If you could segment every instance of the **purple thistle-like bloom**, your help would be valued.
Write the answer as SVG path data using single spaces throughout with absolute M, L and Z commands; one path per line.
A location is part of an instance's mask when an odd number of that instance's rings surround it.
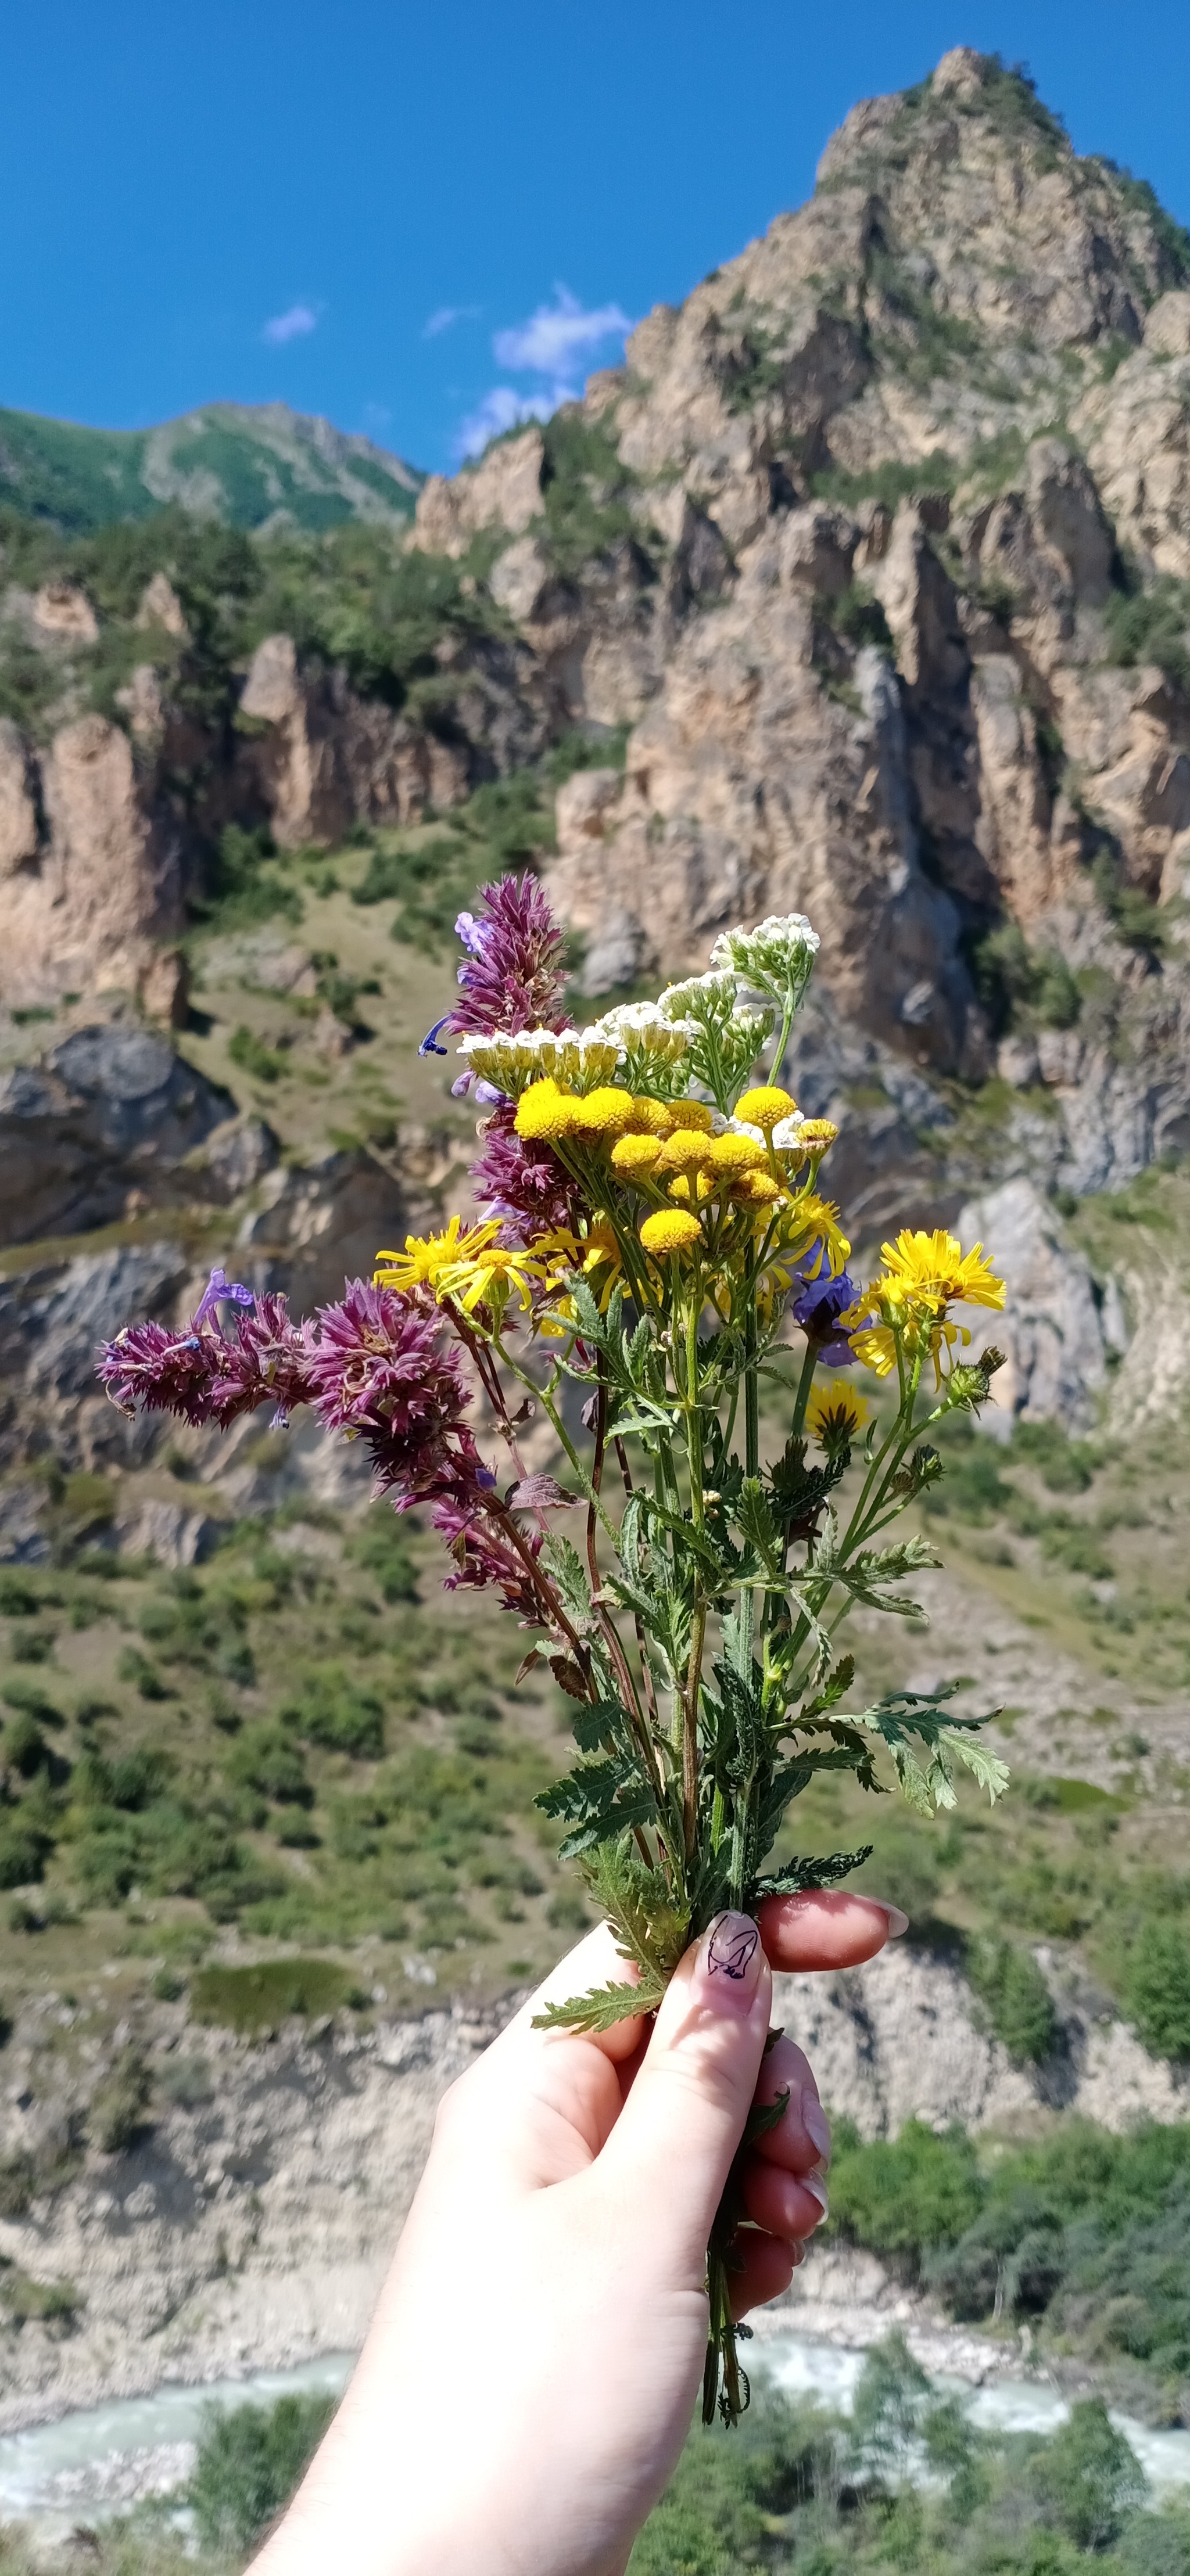
M 210 1419 L 219 1366 L 218 1335 L 197 1333 L 190 1326 L 177 1331 L 150 1320 L 125 1326 L 113 1340 L 100 1346 L 96 1372 L 110 1399 L 131 1419 L 140 1410 L 169 1412 L 198 1426 Z
M 265 1294 L 256 1299 L 253 1313 L 236 1316 L 232 1335 L 214 1337 L 218 1371 L 211 1407 L 213 1416 L 223 1427 L 267 1403 L 273 1403 L 275 1424 L 283 1428 L 295 1406 L 312 1401 L 313 1390 L 308 1345 L 300 1326 L 291 1319 L 284 1294 Z
M 855 1359 L 848 1332 L 839 1323 L 839 1317 L 856 1302 L 858 1291 L 845 1269 L 833 1278 L 829 1276 L 807 1281 L 799 1277 L 794 1284 L 798 1293 L 790 1295 L 789 1310 L 792 1318 L 816 1347 L 821 1360 L 833 1367 L 852 1365 Z
M 501 1218 L 504 1248 L 517 1248 L 532 1241 L 543 1232 L 576 1226 L 575 1187 L 546 1143 L 522 1138 L 515 1132 L 515 1106 L 509 1102 L 495 1111 L 483 1129 L 483 1151 L 469 1172 L 485 1215 Z
M 230 1285 L 219 1269 L 215 1270 L 192 1323 L 179 1331 L 151 1321 L 129 1325 L 99 1350 L 98 1375 L 111 1399 L 130 1417 L 138 1410 L 171 1412 L 196 1425 L 214 1420 L 223 1426 L 271 1401 L 279 1421 L 285 1421 L 293 1407 L 310 1399 L 307 1352 L 301 1331 L 290 1319 L 284 1296 L 266 1295 L 255 1301 L 250 1290 Z M 256 1310 L 236 1315 L 232 1335 L 225 1335 L 211 1319 L 218 1302 L 231 1298 Z
M 315 1409 L 324 1426 L 364 1440 L 372 1456 L 378 1493 L 388 1493 L 399 1511 L 462 1487 L 478 1495 L 485 1473 L 463 1414 L 470 1400 L 456 1355 L 441 1348 L 442 1317 L 412 1298 L 356 1280 L 347 1287 L 343 1300 L 322 1310 L 308 1336 L 308 1361 Z
M 517 1033 L 532 1026 L 559 1030 L 568 1023 L 563 996 L 568 979 L 562 968 L 563 936 L 538 880 L 529 871 L 519 878 L 511 874 L 481 889 L 486 914 L 460 913 L 455 927 L 468 952 L 457 972 L 463 999 L 430 1030 L 419 1052 L 446 1052 L 436 1042 L 444 1029 L 456 1034 Z

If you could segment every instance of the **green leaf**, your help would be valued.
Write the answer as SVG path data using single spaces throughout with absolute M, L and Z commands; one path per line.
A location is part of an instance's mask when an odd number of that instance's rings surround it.
M 871 1858 L 873 1846 L 866 1846 L 854 1852 L 792 1859 L 776 1872 L 757 1880 L 753 1890 L 754 1899 L 758 1902 L 769 1896 L 804 1892 L 835 1885 Z
M 547 2030 L 564 2029 L 587 2033 L 606 2031 L 627 2018 L 636 2017 L 656 2009 L 665 1994 L 664 1981 L 649 1982 L 643 1975 L 640 1984 L 614 1984 L 601 1989 L 593 1989 L 562 2004 L 553 2004 L 534 2017 L 532 2028 Z
M 564 1607 L 575 1625 L 588 1628 L 593 1625 L 591 1609 L 590 1588 L 586 1571 L 572 1543 L 552 1531 L 543 1544 L 542 1559 L 553 1578 Z

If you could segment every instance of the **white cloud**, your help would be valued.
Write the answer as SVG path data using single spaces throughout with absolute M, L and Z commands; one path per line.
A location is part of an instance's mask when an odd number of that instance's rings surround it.
M 319 317 L 318 312 L 309 305 L 298 303 L 265 322 L 262 335 L 266 343 L 276 346 L 283 346 L 293 339 L 308 335 L 316 329 Z
M 481 310 L 479 306 L 456 307 L 444 306 L 437 309 L 428 319 L 423 328 L 422 339 L 431 339 L 452 328 L 457 322 L 478 319 Z
M 562 386 L 523 395 L 507 385 L 491 389 L 482 399 L 476 410 L 462 421 L 455 442 L 456 452 L 461 459 L 480 454 L 492 438 L 524 422 L 547 419 L 561 402 L 571 398 L 571 388 Z
M 572 380 L 580 361 L 609 340 L 622 340 L 633 324 L 616 303 L 586 311 L 565 285 L 556 286 L 554 304 L 539 306 L 526 324 L 496 333 L 492 347 L 499 366 L 516 372 L 528 371 Z
M 525 324 L 495 333 L 492 345 L 497 364 L 514 373 L 538 378 L 538 383 L 520 391 L 506 384 L 491 388 L 461 425 L 455 443 L 459 457 L 476 456 L 491 438 L 525 421 L 546 419 L 564 403 L 579 398 L 586 361 L 604 344 L 621 342 L 634 325 L 616 303 L 587 311 L 564 285 L 556 286 L 554 304 L 540 306 Z

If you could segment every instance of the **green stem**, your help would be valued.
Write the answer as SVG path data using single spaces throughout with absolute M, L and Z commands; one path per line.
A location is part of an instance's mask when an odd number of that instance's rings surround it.
M 798 1385 L 791 1427 L 791 1437 L 798 1438 L 802 1432 L 811 1388 L 819 1354 L 818 1347 L 812 1340 L 808 1340 Z

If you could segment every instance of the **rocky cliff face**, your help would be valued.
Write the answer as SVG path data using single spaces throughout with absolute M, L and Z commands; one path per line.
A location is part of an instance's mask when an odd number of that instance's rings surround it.
M 673 308 L 656 307 L 579 404 L 497 446 L 451 483 L 432 476 L 420 494 L 402 593 L 378 594 L 378 619 L 420 618 L 414 685 L 345 650 L 342 617 L 317 650 L 278 626 L 227 674 L 236 724 L 208 749 L 202 794 L 182 812 L 172 791 L 185 695 L 148 659 L 123 691 L 121 720 L 80 716 L 38 748 L 10 725 L 0 745 L 0 852 L 14 937 L 1 970 L 13 1002 L 96 980 L 170 995 L 160 952 L 176 934 L 199 839 L 230 815 L 267 820 L 283 847 L 336 838 L 357 818 L 400 826 L 531 760 L 566 726 L 629 733 L 624 768 L 584 770 L 560 794 L 552 891 L 586 941 L 589 993 L 700 963 L 717 928 L 746 912 L 804 908 L 822 932 L 821 984 L 844 1030 L 945 1082 L 1000 1076 L 1059 1110 L 1065 1144 L 1039 1176 L 1078 1191 L 1110 1186 L 1190 1138 L 1183 891 L 1190 868 L 1190 243 L 1144 187 L 1102 160 L 1081 159 L 1021 76 L 960 47 L 917 90 L 860 104 L 825 148 L 814 195 Z M 171 622 L 145 591 L 146 637 Z
M 1158 597 L 1179 633 L 1189 604 L 1169 588 L 1186 573 L 1190 247 L 1143 188 L 1100 161 L 1081 160 L 1023 81 L 961 48 L 916 92 L 861 104 L 826 148 L 815 195 L 673 309 L 657 307 L 632 336 L 624 369 L 595 378 L 569 432 L 572 455 L 586 442 L 588 501 L 612 525 L 599 583 L 561 562 L 556 486 L 562 441 L 529 429 L 449 487 L 431 480 L 418 503 L 418 542 L 458 551 L 483 528 L 500 548 L 487 577 L 577 718 L 631 726 L 624 772 L 585 772 L 560 795 L 553 893 L 588 941 L 588 990 L 699 964 L 716 929 L 746 912 L 801 907 L 822 931 L 821 977 L 843 1020 L 940 1074 L 1002 1072 L 1014 1087 L 1098 1100 L 1106 1153 L 1069 1152 L 1066 1185 L 1101 1188 L 1187 1134 L 1181 904 L 1190 851 L 1190 713 L 1182 653 L 1159 634 Z
M 105 2052 L 72 2007 L 31 2007 L 9 2043 L 1 2147 L 8 2171 L 77 2159 L 76 2174 L 17 2218 L 0 2216 L 0 2251 L 32 2278 L 70 2280 L 80 2299 L 72 2332 L 30 2324 L 0 2347 L 0 2429 L 105 2396 L 290 2363 L 360 2343 L 430 2140 L 437 2101 L 506 2019 L 515 1997 L 498 2007 L 438 2009 L 355 2033 L 332 2021 L 254 2045 L 184 2026 L 180 2008 L 142 2012 L 135 2032 L 155 2079 L 152 2105 L 137 2141 L 116 2153 L 84 2148 L 89 2103 L 132 2028 L 121 2026 Z M 846 1976 L 778 1980 L 776 2014 L 809 2048 L 831 2110 L 853 2116 L 865 2136 L 894 2135 L 908 2117 L 981 2129 L 1030 2125 L 1049 2108 L 1072 2108 L 1119 2132 L 1142 2117 L 1184 2117 L 1185 2085 L 1147 2057 L 1122 2024 L 1066 2001 L 1059 2044 L 1045 2069 L 1020 2071 L 976 2025 L 964 1979 L 942 1962 L 900 1951 Z M 895 2289 L 874 2257 L 845 2259 L 815 2250 L 797 2288 L 821 2332 L 837 2306 L 846 2334 L 857 2296 L 869 2310 L 895 2304 Z

